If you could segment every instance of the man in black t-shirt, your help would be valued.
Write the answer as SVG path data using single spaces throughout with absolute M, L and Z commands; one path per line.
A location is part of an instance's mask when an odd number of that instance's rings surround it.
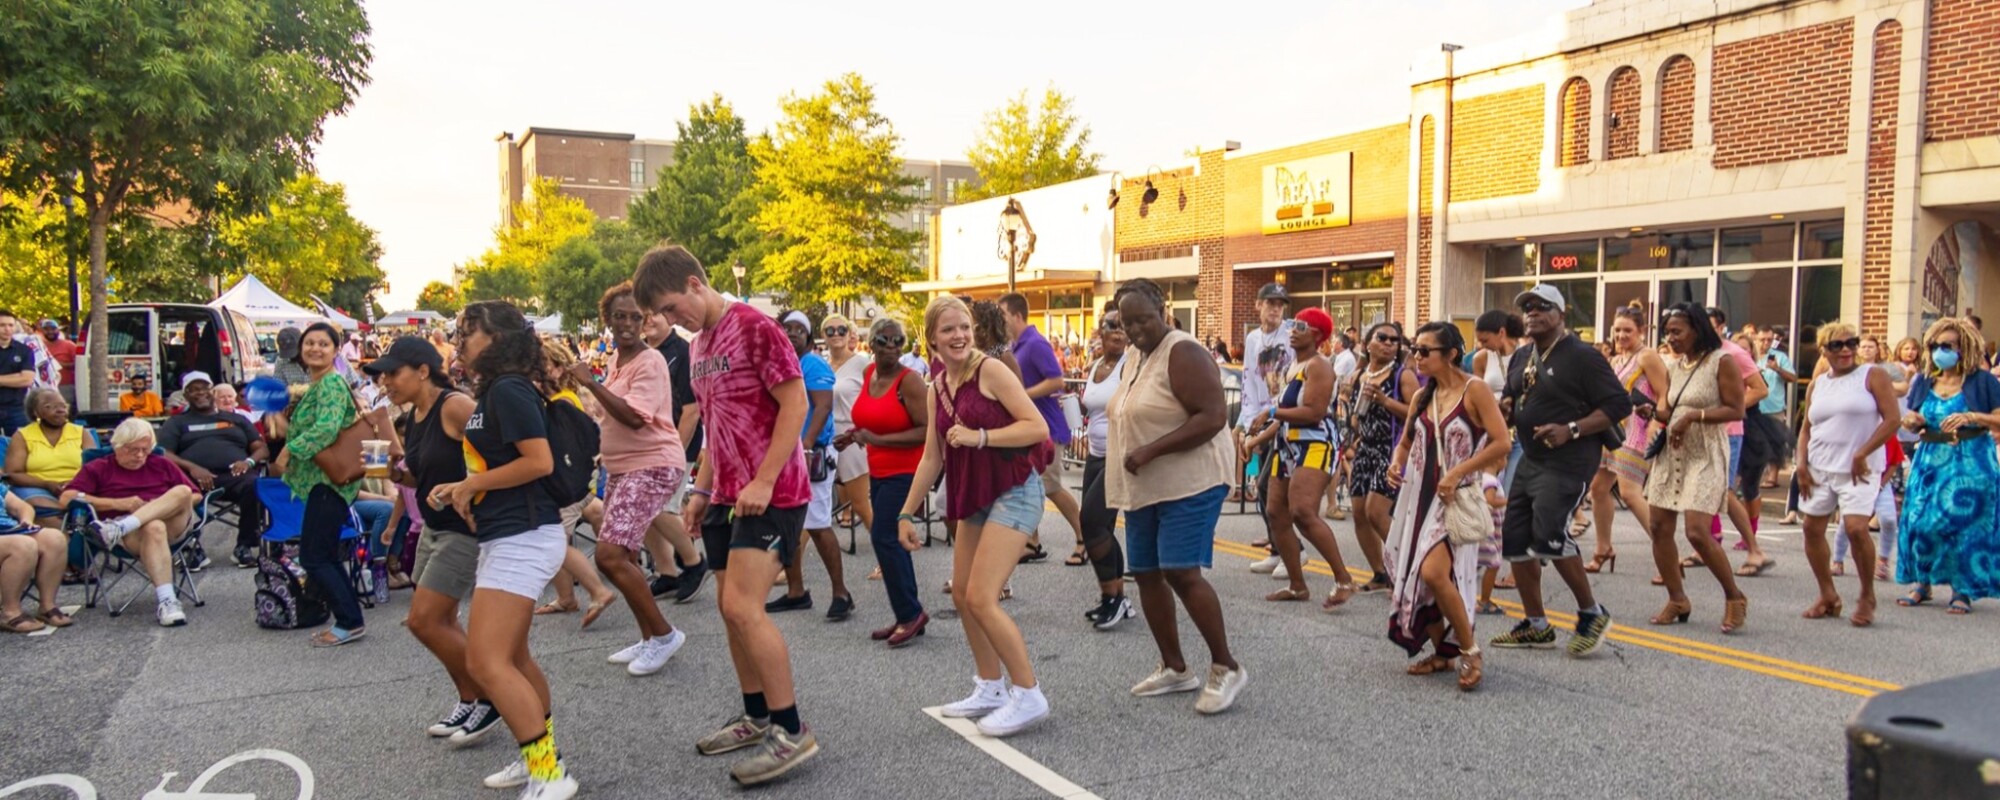
M 267 445 L 251 422 L 238 413 L 219 411 L 214 404 L 211 377 L 197 370 L 183 377 L 182 394 L 189 407 L 186 412 L 169 417 L 158 429 L 158 444 L 168 459 L 178 465 L 204 491 L 221 488 L 223 498 L 237 504 L 239 515 L 233 558 L 239 568 L 254 567 L 263 516 L 255 485 L 269 454 Z
M 1511 648 L 1553 648 L 1556 639 L 1542 608 L 1541 561 L 1551 561 L 1579 603 L 1578 622 L 1566 650 L 1575 657 L 1596 651 L 1611 626 L 1611 616 L 1595 599 L 1568 523 L 1587 492 L 1606 446 L 1615 446 L 1616 427 L 1631 411 L 1631 400 L 1603 355 L 1565 329 L 1565 300 L 1554 286 L 1542 283 L 1518 295 L 1515 301 L 1525 317 L 1528 338 L 1510 359 L 1502 407 L 1510 416 L 1524 455 L 1507 494 L 1506 514 L 1502 528 L 1502 552 L 1511 563 L 1526 619 L 1508 633 L 1490 640 L 1493 646 Z
M 27 345 L 16 341 L 14 337 L 20 327 L 18 321 L 10 311 L 0 310 L 0 436 L 10 436 L 29 421 L 24 408 L 24 402 L 27 391 L 34 383 L 36 376 L 35 352 Z

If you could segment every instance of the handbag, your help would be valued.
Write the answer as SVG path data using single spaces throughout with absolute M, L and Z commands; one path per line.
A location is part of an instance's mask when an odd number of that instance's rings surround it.
M 330 444 L 313 455 L 313 462 L 326 476 L 330 483 L 338 485 L 351 484 L 365 476 L 365 467 L 363 461 L 363 441 L 373 434 L 373 426 L 367 424 L 350 391 L 349 396 L 350 404 L 354 405 L 357 416 L 354 422 L 341 430 Z
M 1655 432 L 1645 452 L 1644 457 L 1649 462 L 1654 461 L 1663 451 L 1670 437 L 1668 427 L 1664 427 L 1660 430 Z M 1684 394 L 1694 375 L 1714 351 L 1708 354 L 1704 354 L 1688 372 L 1689 380 L 1683 382 L 1670 401 L 1669 409 L 1678 410 L 1680 399 Z
M 1450 543 L 1455 546 L 1481 543 L 1490 537 L 1493 524 L 1491 515 L 1479 490 L 1469 483 L 1454 488 L 1441 498 L 1444 505 L 1442 519 Z M 1441 443 L 1437 434 L 1441 431 L 1440 417 L 1434 403 L 1429 412 L 1433 426 L 1431 441 L 1434 462 L 1442 469 Z

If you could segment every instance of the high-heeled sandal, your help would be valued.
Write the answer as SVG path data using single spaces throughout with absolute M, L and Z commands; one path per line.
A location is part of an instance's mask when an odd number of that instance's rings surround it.
M 1406 668 L 1406 674 L 1414 676 L 1420 676 L 1433 674 L 1454 669 L 1454 663 L 1452 659 L 1434 655 L 1413 664 Z
M 1813 603 L 1801 616 L 1805 619 L 1814 619 L 1837 618 L 1841 616 L 1843 608 L 1843 601 L 1837 597 L 1831 601 L 1821 598 Z
M 1873 623 L 1876 604 L 1872 597 L 1865 597 L 1857 600 L 1857 609 L 1850 619 L 1851 626 L 1859 628 L 1868 627 Z
M 1617 556 L 1615 551 L 1596 553 L 1585 566 L 1585 572 L 1595 574 L 1601 571 L 1607 573 L 1615 573 L 1615 561 Z
M 1692 609 L 1691 602 L 1687 600 L 1675 601 L 1669 600 L 1661 612 L 1648 621 L 1653 625 L 1665 625 L 1686 623 L 1689 619 Z
M 1479 686 L 1483 678 L 1483 651 L 1476 646 L 1462 651 L 1457 667 L 1458 675 L 1458 688 L 1462 691 L 1473 691 Z
M 1725 605 L 1725 613 L 1720 629 L 1722 633 L 1731 634 L 1741 629 L 1746 624 L 1748 603 L 1747 597 L 1728 600 Z

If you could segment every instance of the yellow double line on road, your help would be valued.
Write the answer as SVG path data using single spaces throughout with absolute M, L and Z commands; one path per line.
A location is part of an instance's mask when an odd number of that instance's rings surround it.
M 1902 689 L 1899 685 L 1759 654 L 1631 627 L 1619 626 L 1606 636 L 1610 640 L 1862 697 L 1871 697 L 1881 692 Z M 1252 560 L 1260 560 L 1268 555 L 1265 550 L 1237 542 L 1217 538 L 1215 544 L 1216 550 Z M 1574 630 L 1575 615 L 1547 611 L 1552 624 L 1566 630 Z M 1312 560 L 1305 563 L 1306 571 L 1325 576 L 1334 576 L 1332 569 L 1325 561 Z M 1517 602 L 1495 601 L 1515 617 L 1523 617 L 1523 608 Z M 1358 580 L 1366 581 L 1373 576 L 1369 571 L 1350 568 L 1349 572 Z

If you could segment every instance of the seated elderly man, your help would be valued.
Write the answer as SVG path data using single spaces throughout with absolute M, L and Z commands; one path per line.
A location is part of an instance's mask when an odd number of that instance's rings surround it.
M 121 545 L 136 557 L 155 589 L 158 622 L 167 628 L 186 624 L 186 618 L 174 591 L 171 564 L 173 548 L 188 531 L 198 494 L 195 485 L 172 461 L 152 453 L 157 441 L 150 422 L 134 417 L 120 423 L 111 436 L 113 455 L 87 463 L 69 484 L 61 499 L 65 505 L 77 500 L 88 504 L 98 512 L 97 531 L 107 545 Z
M 0 498 L 4 498 L 4 513 L 0 513 L 0 632 L 30 633 L 48 626 L 67 627 L 73 620 L 56 605 L 57 593 L 67 561 L 66 539 L 60 531 L 43 527 L 35 522 L 35 508 L 23 500 L 0 489 Z M 35 617 L 28 616 L 22 608 L 23 595 L 31 579 L 35 582 L 41 608 Z
M 177 465 L 203 492 L 220 488 L 223 498 L 236 504 L 240 512 L 233 556 L 238 568 L 255 567 L 263 514 L 256 490 L 259 471 L 269 457 L 268 446 L 253 423 L 240 414 L 218 409 L 212 380 L 207 373 L 196 371 L 184 377 L 182 392 L 188 409 L 162 422 L 157 437 L 167 459 Z

